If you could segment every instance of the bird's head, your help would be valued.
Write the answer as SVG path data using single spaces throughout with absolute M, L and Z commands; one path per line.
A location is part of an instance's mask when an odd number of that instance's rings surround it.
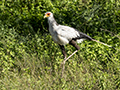
M 44 16 L 44 18 L 53 17 L 53 13 L 49 12 L 46 12 Z

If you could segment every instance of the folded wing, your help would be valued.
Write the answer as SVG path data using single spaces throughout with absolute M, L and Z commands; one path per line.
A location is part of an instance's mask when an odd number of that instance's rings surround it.
M 77 30 L 71 27 L 67 26 L 59 25 L 59 29 L 58 27 L 57 30 L 56 30 L 58 35 L 62 37 L 67 39 L 69 41 L 74 40 L 78 42 L 79 43 L 85 39 L 91 40 L 93 39 L 89 36 L 81 32 L 80 32 Z

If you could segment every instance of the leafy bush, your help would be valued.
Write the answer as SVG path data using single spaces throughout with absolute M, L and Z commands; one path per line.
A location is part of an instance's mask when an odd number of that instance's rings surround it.
M 96 90 L 100 89 L 105 90 L 119 90 L 120 86 L 120 36 L 120 9 L 119 11 L 120 3 L 118 0 L 62 0 L 64 1 L 58 0 L 11 0 L 5 1 L 7 0 L 2 0 L 0 3 L 0 39 L 1 37 L 0 46 L 0 88 L 9 90 L 10 89 L 35 89 L 33 90 L 40 89 L 40 90 L 47 89 L 69 89 Z M 71 26 L 89 35 L 95 39 L 106 43 L 116 48 L 115 50 L 94 42 L 89 41 L 85 41 L 78 45 L 81 47 L 79 52 L 72 57 L 66 62 L 65 69 L 63 77 L 61 77 L 62 68 L 61 67 L 61 62 L 63 61 L 63 57 L 60 49 L 58 45 L 52 41 L 52 37 L 50 35 L 48 31 L 48 27 L 47 20 L 43 18 L 45 12 L 52 11 L 57 22 L 60 24 Z M 75 48 L 67 44 L 65 47 L 68 55 L 70 55 L 75 49 Z

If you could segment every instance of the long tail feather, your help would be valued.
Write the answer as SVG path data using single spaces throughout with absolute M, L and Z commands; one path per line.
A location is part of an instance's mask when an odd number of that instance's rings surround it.
M 102 42 L 98 41 L 94 39 L 91 40 L 94 41 L 104 45 L 109 47 L 115 49 L 115 48 L 109 45 Z

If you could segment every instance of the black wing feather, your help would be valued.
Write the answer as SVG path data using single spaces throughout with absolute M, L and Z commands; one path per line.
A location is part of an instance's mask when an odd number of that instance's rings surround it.
M 86 34 L 79 31 L 75 29 L 80 35 L 79 37 L 73 38 L 73 40 L 81 39 L 85 39 L 92 40 L 92 38 Z

